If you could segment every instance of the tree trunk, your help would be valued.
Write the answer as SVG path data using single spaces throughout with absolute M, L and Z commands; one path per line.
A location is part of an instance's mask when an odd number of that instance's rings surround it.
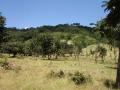
M 95 56 L 95 61 L 97 64 L 98 54 L 97 56 L 98 53 L 96 51 Z
M 105 58 L 104 56 L 101 56 L 101 60 L 103 64 L 105 61 L 104 62 Z
M 51 59 L 51 55 L 49 53 L 48 55 L 48 60 L 50 60 Z
M 17 53 L 13 53 L 13 57 L 12 55 L 13 58 L 16 57 Z
M 55 57 L 55 59 L 58 59 L 58 54 L 56 54 Z
M 117 87 L 120 87 L 120 46 L 119 48 L 119 53 L 117 66 L 117 70 L 116 83 Z
M 116 61 L 117 57 L 117 52 L 115 46 L 114 47 L 114 56 L 115 64 L 117 63 L 117 59 Z

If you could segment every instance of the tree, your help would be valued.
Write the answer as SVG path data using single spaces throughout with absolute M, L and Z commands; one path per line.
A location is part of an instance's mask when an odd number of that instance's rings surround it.
M 116 27 L 116 25 L 120 23 L 120 0 L 111 0 L 107 1 L 104 1 L 105 4 L 104 4 L 106 8 L 105 10 L 109 11 L 109 12 L 106 18 L 106 21 L 109 26 L 113 26 Z
M 5 19 L 6 21 L 5 17 L 3 17 L 0 13 L 0 43 L 4 42 L 3 41 L 4 31 Z
M 116 41 L 117 39 L 118 44 L 117 42 L 119 50 L 119 54 L 117 66 L 117 70 L 116 83 L 117 87 L 119 87 L 120 85 L 120 26 L 119 28 L 120 24 L 120 0 L 108 0 L 110 1 L 105 1 L 104 7 L 105 5 L 106 9 L 105 10 L 109 11 L 109 12 L 106 18 L 105 19 L 106 24 L 109 28 L 110 26 L 109 31 L 113 33 L 111 34 L 116 34 L 115 37 L 113 37 Z
M 54 40 L 52 36 L 51 35 L 47 35 L 43 34 L 40 39 L 41 43 L 41 47 L 42 55 L 45 56 L 47 55 L 48 56 L 48 60 L 51 59 L 51 56 L 53 52 L 53 48 L 54 42 L 53 43 Z
M 96 53 L 98 53 L 98 54 L 101 59 L 102 63 L 104 63 L 105 56 L 107 55 L 107 49 L 101 46 L 98 46 L 96 49 Z
M 31 56 L 32 54 L 33 49 L 32 46 L 33 48 L 32 44 L 33 46 L 32 42 L 33 44 L 32 40 L 28 40 L 25 42 L 24 43 L 23 51 L 25 52 L 23 52 L 24 56 Z
M 4 45 L 2 45 L 2 52 L 5 53 L 13 54 L 12 58 L 13 57 L 14 57 L 18 54 L 23 54 L 23 44 L 20 42 L 11 42 L 7 43 L 4 43 Z
M 79 55 L 82 54 L 82 49 L 87 47 L 87 45 L 85 41 L 82 37 L 78 36 L 76 36 L 72 38 L 72 39 L 74 46 L 74 54 L 76 59 L 79 59 Z
M 56 40 L 54 37 L 54 40 L 53 51 L 55 55 L 55 59 L 57 59 L 60 54 L 61 47 L 60 42 L 61 41 L 57 38 Z

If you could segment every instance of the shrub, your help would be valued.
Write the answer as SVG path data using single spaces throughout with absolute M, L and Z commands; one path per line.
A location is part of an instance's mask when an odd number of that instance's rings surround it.
M 75 72 L 71 78 L 71 79 L 76 85 L 80 85 L 88 82 L 91 81 L 91 78 L 89 74 L 88 76 L 83 74 L 84 73 L 76 72 Z
M 92 81 L 92 79 L 90 75 L 86 75 L 77 71 L 78 72 L 73 73 L 69 72 L 70 73 L 65 73 L 65 72 L 61 70 L 57 72 L 51 71 L 48 75 L 49 78 L 64 78 L 66 75 L 67 78 L 71 78 L 69 79 L 71 80 L 76 84 L 74 85 L 79 85 L 87 83 L 91 81 Z
M 51 77 L 56 78 L 64 78 L 65 76 L 65 75 L 64 71 L 61 70 L 57 72 L 51 71 L 48 76 L 51 78 Z
M 63 71 L 61 69 L 57 74 L 56 72 L 56 76 L 60 77 L 58 78 L 63 78 L 65 75 Z

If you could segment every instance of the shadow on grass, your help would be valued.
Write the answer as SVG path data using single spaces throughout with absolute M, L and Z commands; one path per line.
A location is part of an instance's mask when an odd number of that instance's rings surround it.
M 40 60 L 52 61 L 65 61 L 69 59 L 62 60 L 64 59 L 47 59 L 43 58 Z
M 107 88 L 120 90 L 120 88 L 118 88 L 118 87 L 114 81 L 109 79 L 106 79 L 104 82 L 104 84 Z
M 113 66 L 115 67 L 109 66 L 105 66 L 106 68 L 113 69 L 117 69 L 117 67 Z
M 72 60 L 67 59 L 69 58 L 59 59 L 53 59 L 41 58 L 41 60 L 52 61 L 74 61 Z

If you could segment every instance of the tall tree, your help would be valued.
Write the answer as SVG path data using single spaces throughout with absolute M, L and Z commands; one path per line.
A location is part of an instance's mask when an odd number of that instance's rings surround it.
M 106 8 L 105 10 L 109 11 L 108 12 L 108 14 L 106 18 L 105 19 L 107 26 L 111 28 L 109 29 L 110 31 L 111 32 L 115 34 L 117 36 L 113 37 L 117 40 L 118 44 L 117 42 L 119 50 L 119 54 L 117 66 L 117 70 L 116 83 L 117 86 L 120 87 L 120 0 L 109 0 L 105 1 L 105 4 L 104 4 Z M 113 28 L 115 29 L 110 29 Z
M 51 35 L 47 35 L 46 33 L 46 35 L 44 34 L 42 35 L 41 35 L 40 39 L 41 43 L 41 47 L 42 55 L 44 56 L 48 56 L 48 60 L 52 59 L 51 58 L 51 56 L 53 52 L 54 41 L 53 43 L 54 40 L 52 36 Z
M 4 42 L 3 41 L 4 31 L 5 19 L 6 21 L 5 17 L 2 16 L 0 12 L 0 43 Z
M 109 0 L 105 1 L 105 4 L 104 4 L 106 7 L 105 11 L 109 11 L 108 16 L 107 14 L 106 20 L 108 25 L 116 27 L 120 22 L 120 0 Z

